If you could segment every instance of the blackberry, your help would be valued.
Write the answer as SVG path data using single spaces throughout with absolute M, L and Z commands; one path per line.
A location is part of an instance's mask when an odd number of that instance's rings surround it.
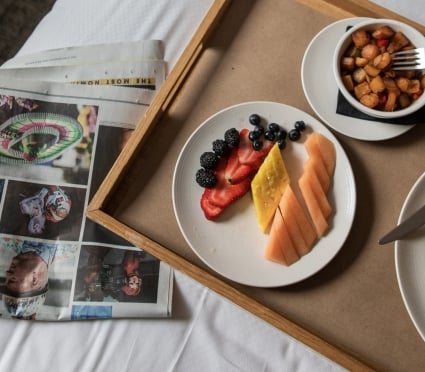
M 217 155 L 213 152 L 204 152 L 200 157 L 200 164 L 202 168 L 214 170 L 216 167 L 219 159 L 218 159 Z
M 237 147 L 239 146 L 240 138 L 239 132 L 237 129 L 233 128 L 226 130 L 224 137 L 225 142 L 231 147 Z
M 252 114 L 249 116 L 249 120 L 250 124 L 255 125 L 255 126 L 260 125 L 261 119 L 259 115 L 257 114 Z
M 213 150 L 216 155 L 222 157 L 226 157 L 229 155 L 230 149 L 228 145 L 225 140 L 220 139 L 218 139 L 214 141 L 212 145 Z
M 217 179 L 213 171 L 209 169 L 200 168 L 196 173 L 196 181 L 201 187 L 210 188 L 214 187 L 217 183 Z

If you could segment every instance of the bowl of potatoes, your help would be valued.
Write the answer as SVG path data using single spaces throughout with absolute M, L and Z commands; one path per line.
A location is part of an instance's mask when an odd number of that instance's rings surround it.
M 346 31 L 337 44 L 333 58 L 333 71 L 338 88 L 347 101 L 356 109 L 372 117 L 384 119 L 391 119 L 406 116 L 415 112 L 425 105 L 425 71 L 417 70 L 392 70 L 393 54 L 399 51 L 421 47 L 425 47 L 425 38 L 418 30 L 400 21 L 389 19 L 369 19 L 355 25 Z

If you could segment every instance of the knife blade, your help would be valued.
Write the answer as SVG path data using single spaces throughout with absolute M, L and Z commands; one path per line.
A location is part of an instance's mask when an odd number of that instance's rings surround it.
M 378 242 L 381 246 L 382 245 L 398 240 L 414 230 L 425 224 L 425 205 L 418 210 L 409 217 L 403 221 L 393 229 L 381 238 Z

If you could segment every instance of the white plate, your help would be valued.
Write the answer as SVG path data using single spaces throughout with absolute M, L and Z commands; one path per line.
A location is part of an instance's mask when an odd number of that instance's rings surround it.
M 342 148 L 330 131 L 322 124 L 308 114 L 287 105 L 269 102 L 247 102 L 222 110 L 205 121 L 190 137 L 180 153 L 174 172 L 172 193 L 174 210 L 179 226 L 187 242 L 196 254 L 211 268 L 223 276 L 241 284 L 262 287 L 271 287 L 287 285 L 303 280 L 323 268 L 336 254 L 343 244 L 350 230 L 354 216 L 356 200 L 355 184 L 351 166 Z M 223 138 L 225 130 L 234 127 L 238 129 L 249 128 L 248 118 L 251 113 L 257 113 L 268 122 L 274 121 L 289 130 L 297 120 L 304 120 L 310 129 L 303 134 L 304 139 L 310 130 L 322 133 L 335 143 L 337 158 L 333 190 L 331 191 L 332 203 L 336 209 L 328 235 L 320 240 L 311 252 L 289 268 L 267 260 L 262 256 L 268 236 L 261 233 L 256 218 L 251 194 L 249 193 L 225 210 L 215 222 L 206 219 L 200 206 L 200 200 L 203 190 L 195 181 L 195 174 L 199 166 L 199 157 L 205 151 L 210 151 L 212 142 L 216 139 Z M 293 180 L 292 185 L 296 184 L 304 162 L 307 157 L 302 142 L 289 142 L 283 153 L 285 163 Z
M 417 330 L 425 342 L 425 243 L 425 227 L 422 227 L 404 239 L 396 241 L 395 246 L 395 257 L 397 277 L 402 297 L 408 312 Z M 399 223 L 417 210 L 420 206 L 425 204 L 425 172 L 415 183 L 410 191 L 402 208 L 399 219 Z
M 350 18 L 341 20 L 331 24 L 318 33 L 310 43 L 305 52 L 302 63 L 301 72 L 301 77 L 303 89 L 308 102 L 316 113 L 324 122 L 337 131 L 343 134 L 356 139 L 372 141 L 383 140 L 395 137 L 404 133 L 410 129 L 415 125 L 402 125 L 365 120 L 342 115 L 336 113 L 338 90 L 333 74 L 332 67 L 332 62 L 334 51 L 340 37 L 346 30 L 347 26 L 354 25 L 368 18 Z

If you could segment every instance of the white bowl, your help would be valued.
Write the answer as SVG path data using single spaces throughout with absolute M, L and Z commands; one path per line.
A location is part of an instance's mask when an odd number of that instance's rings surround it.
M 360 29 L 364 29 L 367 31 L 372 31 L 384 25 L 391 27 L 395 31 L 401 31 L 410 41 L 416 47 L 425 47 L 425 37 L 416 29 L 402 22 L 390 19 L 369 19 L 355 25 L 345 32 L 337 44 L 333 58 L 333 70 L 337 86 L 342 94 L 351 105 L 360 111 L 373 117 L 385 119 L 391 119 L 406 116 L 413 113 L 421 108 L 425 105 L 425 93 L 422 93 L 420 97 L 414 101 L 406 108 L 389 112 L 368 108 L 357 100 L 346 88 L 342 82 L 340 68 L 341 64 L 340 62 L 343 54 L 352 42 L 351 37 L 352 33 Z

